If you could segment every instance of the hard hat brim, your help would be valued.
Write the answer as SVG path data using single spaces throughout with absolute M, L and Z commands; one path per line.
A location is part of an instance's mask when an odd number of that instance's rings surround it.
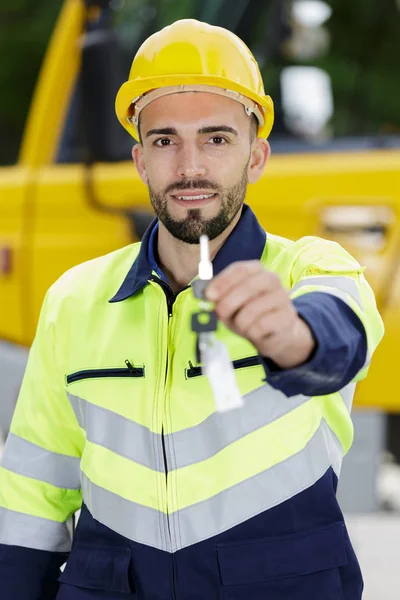
M 262 127 L 259 127 L 258 136 L 266 139 L 269 135 L 272 128 L 274 117 L 273 102 L 269 95 L 262 96 L 228 78 L 218 76 L 200 75 L 187 74 L 189 75 L 171 75 L 131 80 L 124 83 L 117 94 L 115 106 L 117 116 L 121 124 L 130 134 L 135 139 L 140 142 L 138 133 L 134 124 L 131 120 L 131 112 L 132 102 L 151 90 L 172 86 L 185 85 L 205 85 L 214 86 L 237 92 L 257 103 L 263 109 L 264 115 L 264 123 Z

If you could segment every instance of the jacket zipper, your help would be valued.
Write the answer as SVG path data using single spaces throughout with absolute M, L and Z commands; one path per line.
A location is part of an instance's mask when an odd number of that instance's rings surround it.
M 102 378 L 113 377 L 117 378 L 130 377 L 144 377 L 145 373 L 144 367 L 133 367 L 129 360 L 125 361 L 127 368 L 114 368 L 92 369 L 83 370 L 67 375 L 66 379 L 68 384 L 75 382 L 79 380 L 97 378 Z
M 253 356 L 249 357 L 235 360 L 232 363 L 234 369 L 238 369 L 247 367 L 256 366 L 261 364 L 259 356 Z M 202 366 L 196 366 L 195 368 L 189 360 L 189 368 L 186 372 L 187 378 L 197 377 L 202 375 Z
M 149 280 L 157 283 L 163 290 L 167 301 L 168 319 L 168 324 L 172 314 L 173 305 L 177 296 L 172 290 L 168 284 L 155 276 L 151 276 Z M 162 425 L 161 435 L 163 459 L 166 479 L 166 485 L 167 487 L 168 467 L 165 443 L 164 427 Z M 176 600 L 176 580 L 174 556 L 172 552 L 171 556 L 172 566 L 172 594 L 173 600 Z M 167 524 L 169 537 L 172 541 L 172 536 L 169 517 L 167 513 Z M 168 364 L 168 350 L 167 353 L 167 359 L 164 386 L 167 382 Z

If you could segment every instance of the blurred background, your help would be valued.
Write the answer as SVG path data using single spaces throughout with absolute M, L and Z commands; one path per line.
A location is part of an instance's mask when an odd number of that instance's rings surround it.
M 76 264 L 140 239 L 152 216 L 147 194 L 129 159 L 132 141 L 116 120 L 113 105 L 117 89 L 127 77 L 134 53 L 149 35 L 179 18 L 195 18 L 231 29 L 247 43 L 259 63 L 266 91 L 275 101 L 276 117 L 271 138 L 272 158 L 262 181 L 249 192 L 248 200 L 267 231 L 295 239 L 304 235 L 319 235 L 339 241 L 359 259 L 374 290 L 386 328 L 386 336 L 373 361 L 369 377 L 358 388 L 354 413 L 355 442 L 343 465 L 339 496 L 365 577 L 365 600 L 398 600 L 400 548 L 400 401 L 397 360 L 400 322 L 400 0 L 97 0 L 0 0 L 0 436 L 5 440 L 45 291 L 61 273 Z

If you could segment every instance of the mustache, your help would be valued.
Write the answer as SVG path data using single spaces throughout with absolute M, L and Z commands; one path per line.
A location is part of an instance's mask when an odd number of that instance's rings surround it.
M 165 194 L 175 191 L 190 190 L 196 189 L 209 190 L 213 192 L 217 192 L 221 189 L 219 185 L 215 182 L 207 180 L 189 180 L 176 182 L 167 186 L 165 190 Z

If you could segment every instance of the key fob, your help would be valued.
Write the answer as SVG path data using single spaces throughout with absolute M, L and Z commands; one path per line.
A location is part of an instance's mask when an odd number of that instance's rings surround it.
M 208 333 L 213 332 L 217 330 L 217 316 L 215 311 L 200 311 L 193 314 L 191 323 L 192 327 L 192 331 L 198 333 Z

